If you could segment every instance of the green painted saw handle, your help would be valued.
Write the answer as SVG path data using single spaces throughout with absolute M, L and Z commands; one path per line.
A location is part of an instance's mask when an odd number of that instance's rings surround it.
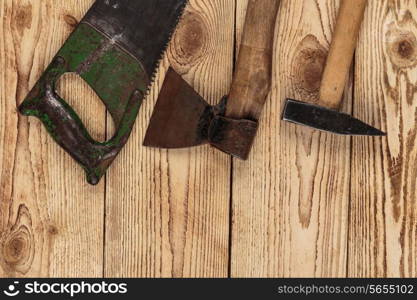
M 55 91 L 57 81 L 61 76 L 67 72 L 65 59 L 58 55 L 45 72 L 42 77 L 19 108 L 20 112 L 24 115 L 38 117 L 43 123 L 54 140 L 74 158 L 85 170 L 87 174 L 87 179 L 90 184 L 97 184 L 126 142 L 140 107 L 142 99 L 142 93 L 138 91 L 133 93 L 129 102 L 129 113 L 123 116 L 119 128 L 129 128 L 129 130 L 118 130 L 115 136 L 107 142 L 103 143 L 99 143 L 92 138 L 76 113 Z

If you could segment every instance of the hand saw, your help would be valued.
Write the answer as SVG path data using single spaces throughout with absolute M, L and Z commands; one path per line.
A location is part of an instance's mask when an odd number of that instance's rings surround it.
M 68 152 L 86 171 L 88 183 L 97 184 L 128 140 L 140 107 L 152 81 L 162 55 L 186 5 L 187 0 L 97 0 L 63 46 L 19 108 L 22 115 L 38 117 L 56 142 Z M 74 110 L 56 92 L 56 83 L 62 75 L 70 72 L 78 74 L 96 93 L 105 105 L 114 121 L 117 131 L 111 139 L 103 143 L 98 142 L 93 139 Z

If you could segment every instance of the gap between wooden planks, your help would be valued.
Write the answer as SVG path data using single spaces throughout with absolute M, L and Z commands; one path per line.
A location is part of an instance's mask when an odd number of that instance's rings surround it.
M 317 95 L 322 67 L 330 41 L 339 2 L 334 0 L 283 0 L 277 29 L 274 85 L 269 103 L 264 112 L 260 134 L 249 162 L 232 161 L 224 155 L 206 147 L 177 151 L 153 150 L 140 147 L 164 74 L 169 63 L 205 97 L 215 104 L 228 90 L 232 74 L 235 40 L 239 42 L 247 0 L 195 0 L 191 2 L 171 44 L 151 93 L 142 109 L 131 141 L 107 176 L 106 182 L 97 187 L 89 187 L 80 168 L 54 144 L 38 121 L 18 116 L 15 109 L 92 2 L 88 0 L 58 2 L 54 1 L 0 0 L 0 61 L 1 65 L 0 140 L 0 275 L 4 277 L 63 276 L 199 277 L 294 276 L 416 276 L 416 226 L 414 148 L 416 61 L 416 4 L 411 1 L 370 0 L 356 58 L 355 85 L 349 84 L 344 110 L 349 113 L 352 106 L 356 116 L 390 133 L 386 140 L 340 138 L 279 122 L 282 101 L 286 97 L 314 100 Z M 95 136 L 104 139 L 112 130 L 109 118 L 88 87 L 66 78 L 62 83 L 62 92 L 76 108 Z

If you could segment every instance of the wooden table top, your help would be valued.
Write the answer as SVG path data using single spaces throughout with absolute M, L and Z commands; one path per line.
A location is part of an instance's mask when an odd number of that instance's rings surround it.
M 229 90 L 248 0 L 192 0 L 172 40 L 150 93 L 142 108 L 131 139 L 100 185 L 94 187 L 87 185 L 83 172 L 69 156 L 54 143 L 37 119 L 19 116 L 16 109 L 93 1 L 89 0 L 0 0 L 0 254 L 0 277 L 7 277 L 161 277 L 370 277 L 415 277 L 417 273 L 417 84 L 417 3 L 409 0 L 370 0 L 360 37 L 351 78 L 346 88 L 343 110 L 388 133 L 387 138 L 339 137 L 279 121 L 286 97 L 315 101 L 319 90 L 321 75 L 331 40 L 340 0 L 282 0 L 276 32 L 273 87 L 262 116 L 259 133 L 249 160 L 245 162 L 235 160 L 207 146 L 171 151 L 143 148 L 141 144 L 160 88 L 169 64 L 214 105 Z M 111 119 L 91 89 L 73 74 L 61 79 L 58 89 L 85 121 L 93 137 L 104 141 L 113 131 Z

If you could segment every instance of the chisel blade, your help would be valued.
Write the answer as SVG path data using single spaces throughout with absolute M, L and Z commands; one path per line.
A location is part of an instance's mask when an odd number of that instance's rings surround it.
M 341 135 L 375 136 L 385 136 L 385 133 L 347 114 L 323 107 L 290 99 L 287 99 L 284 110 L 283 116 L 283 120 L 298 124 L 304 125 L 316 129 Z

